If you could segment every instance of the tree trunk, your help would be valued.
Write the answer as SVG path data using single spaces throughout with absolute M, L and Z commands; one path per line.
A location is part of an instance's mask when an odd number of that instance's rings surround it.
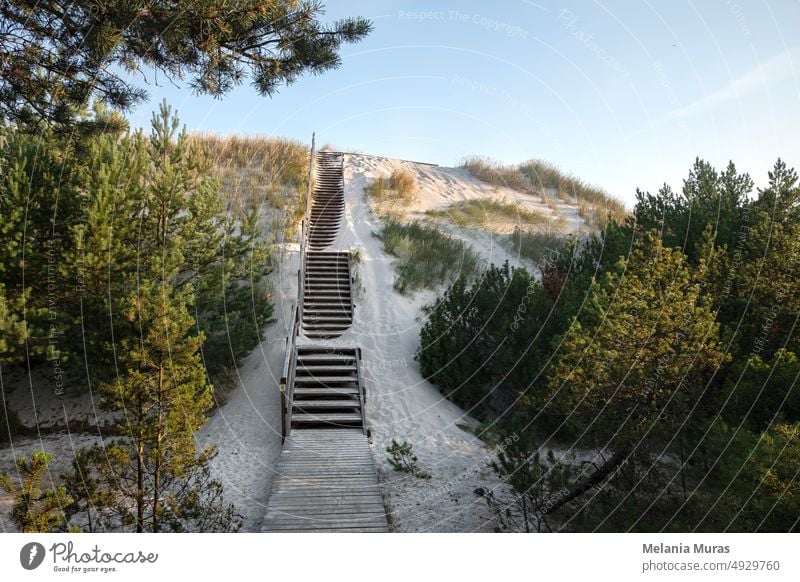
M 621 451 L 616 453 L 605 463 L 587 478 L 576 485 L 564 496 L 560 498 L 553 504 L 544 508 L 543 515 L 547 515 L 554 512 L 574 500 L 581 496 L 594 487 L 601 483 L 616 469 L 625 462 L 630 454 L 626 451 Z
M 137 445 L 137 493 L 136 498 L 137 510 L 136 529 L 137 533 L 142 533 L 144 525 L 144 457 L 144 446 L 142 437 L 140 434 Z
M 158 510 L 160 501 L 161 473 L 161 451 L 160 446 L 162 438 L 162 402 L 164 375 L 163 361 L 159 361 L 158 396 L 158 422 L 156 432 L 155 459 L 154 478 L 153 505 L 153 532 L 158 534 L 160 525 L 158 515 Z

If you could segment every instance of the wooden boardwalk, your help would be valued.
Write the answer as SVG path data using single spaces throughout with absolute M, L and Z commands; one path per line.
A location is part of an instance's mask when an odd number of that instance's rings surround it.
M 275 469 L 267 511 L 262 527 L 262 532 L 388 532 L 388 524 L 367 437 L 361 429 L 323 429 L 293 430 L 286 439 L 281 457 Z
M 272 487 L 262 528 L 263 532 L 388 532 L 389 528 L 367 435 L 364 411 L 365 391 L 360 368 L 361 350 L 357 347 L 297 345 L 300 328 L 306 337 L 319 341 L 340 337 L 353 322 L 352 276 L 349 252 L 324 250 L 336 240 L 344 210 L 343 156 L 332 152 L 315 153 L 312 137 L 308 204 L 312 201 L 311 188 L 315 164 L 319 168 L 311 211 L 307 208 L 301 235 L 301 264 L 298 274 L 298 302 L 289 337 L 281 382 L 281 423 L 284 446 L 273 475 Z

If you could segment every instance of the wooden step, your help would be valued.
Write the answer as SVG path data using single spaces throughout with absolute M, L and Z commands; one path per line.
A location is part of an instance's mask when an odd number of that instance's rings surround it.
M 292 414 L 292 425 L 307 424 L 317 424 L 321 423 L 328 424 L 359 424 L 363 421 L 360 413 L 318 413 L 314 414 L 304 413 Z
M 305 354 L 299 353 L 297 357 L 298 361 L 298 365 L 305 365 L 306 362 L 315 364 L 316 365 L 323 365 L 319 362 L 336 362 L 340 364 L 343 362 L 355 361 L 356 357 L 355 355 L 333 353 L 328 355 L 315 353 L 307 353 Z
M 348 365 L 325 365 L 313 364 L 315 365 L 298 364 L 297 368 L 298 372 L 302 370 L 303 371 L 314 372 L 324 371 L 328 372 L 345 371 L 353 371 L 355 367 Z
M 332 396 L 356 396 L 360 393 L 357 387 L 296 387 L 293 394 L 297 398 L 329 398 Z
M 334 409 L 351 408 L 360 408 L 360 401 L 356 399 L 341 399 L 339 400 L 298 400 L 293 403 L 293 408 L 301 410 L 305 410 L 326 409 L 330 408 Z
M 352 324 L 352 318 L 348 315 L 342 315 L 338 316 L 334 315 L 328 315 L 324 316 L 320 315 L 320 316 L 303 317 L 303 324 L 308 327 L 321 323 L 336 323 L 348 326 Z

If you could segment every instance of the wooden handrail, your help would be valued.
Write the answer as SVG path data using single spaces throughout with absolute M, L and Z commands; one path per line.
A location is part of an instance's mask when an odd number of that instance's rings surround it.
M 295 311 L 294 323 L 292 333 L 293 340 L 290 346 L 291 357 L 289 358 L 286 382 L 286 388 L 284 395 L 286 401 L 284 417 L 285 419 L 284 423 L 285 427 L 284 431 L 288 434 L 291 430 L 292 414 L 292 406 L 294 395 L 294 388 L 296 369 L 296 349 L 297 345 L 296 340 L 298 333 L 300 322 L 296 315 L 299 313 L 299 305 Z
M 353 278 L 352 263 L 352 252 L 349 252 L 347 256 L 348 272 L 350 291 L 351 322 L 355 320 L 355 312 L 354 314 L 355 306 L 354 300 L 355 290 Z
M 306 261 L 306 254 L 310 231 L 312 188 L 314 177 L 316 151 L 315 140 L 315 133 L 312 133 L 312 138 L 309 163 L 308 178 L 305 215 L 302 223 L 300 241 L 300 266 L 298 272 L 298 294 L 299 318 L 302 322 L 302 318 L 304 311 L 304 292 Z
M 314 176 L 316 150 L 315 145 L 315 135 L 313 132 L 310 152 L 305 214 L 302 220 L 299 239 L 300 253 L 300 265 L 298 271 L 298 300 L 292 309 L 291 324 L 287 331 L 286 350 L 280 382 L 281 404 L 281 424 L 282 440 L 291 431 L 292 407 L 296 366 L 296 357 L 297 339 L 303 315 L 304 297 L 304 285 L 306 262 L 306 250 L 310 227 L 310 214 L 312 191 Z
M 364 434 L 367 434 L 365 407 L 366 395 L 363 382 L 361 364 L 362 356 L 361 347 L 356 347 L 356 371 L 359 394 L 360 404 L 361 404 L 360 409 L 362 425 L 362 430 Z
M 287 328 L 287 339 L 286 337 L 287 347 L 282 370 L 282 374 L 280 380 L 281 384 L 285 385 L 288 377 L 288 373 L 291 357 L 290 344 L 293 339 L 293 330 L 295 326 L 297 311 L 297 303 L 292 304 L 290 320 L 290 324 Z

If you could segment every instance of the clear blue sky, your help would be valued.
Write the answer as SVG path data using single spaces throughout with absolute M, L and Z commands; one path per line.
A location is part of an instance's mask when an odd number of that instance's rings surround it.
M 328 2 L 326 20 L 357 14 L 374 19 L 375 29 L 367 40 L 344 48 L 342 68 L 319 77 L 304 77 L 271 99 L 260 97 L 246 84 L 219 100 L 193 95 L 188 88 L 150 85 L 150 100 L 132 113 L 133 126 L 146 126 L 157 101 L 167 97 L 190 130 L 281 135 L 308 142 L 314 130 L 320 142 L 360 152 L 453 165 L 467 154 L 481 154 L 509 163 L 539 157 L 613 193 L 630 205 L 636 186 L 655 191 L 664 181 L 678 188 L 697 155 L 721 166 L 731 159 L 761 184 L 778 155 L 796 167 L 800 166 L 800 46 L 800 1 L 758 2 L 754 0 L 573 1 L 411 2 L 351 0 Z

